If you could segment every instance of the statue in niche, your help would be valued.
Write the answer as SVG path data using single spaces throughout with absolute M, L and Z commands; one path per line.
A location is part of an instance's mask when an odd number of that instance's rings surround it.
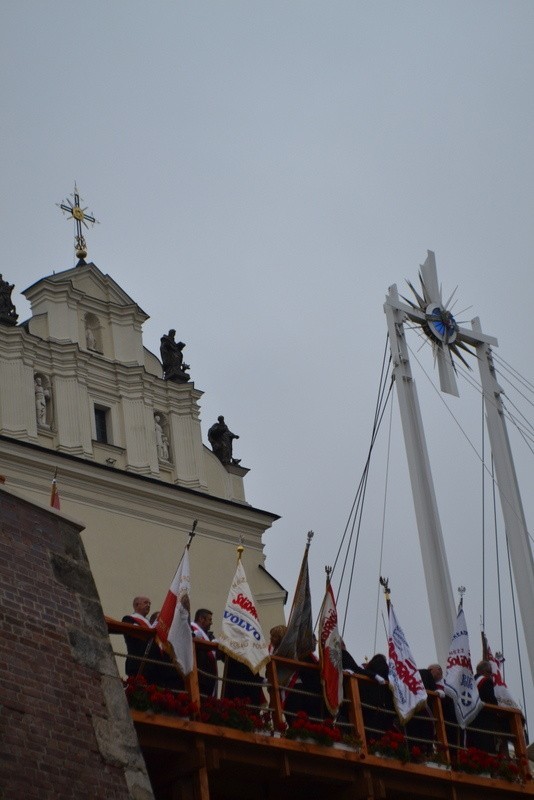
M 160 351 L 164 374 L 164 379 L 177 382 L 188 382 L 190 377 L 187 371 L 191 367 L 183 361 L 183 349 L 186 343 L 175 341 L 176 330 L 171 329 L 168 334 L 161 337 Z
M 97 351 L 97 344 L 96 340 L 95 335 L 91 327 L 86 327 L 85 333 L 86 337 L 86 345 L 88 350 Z
M 34 381 L 36 416 L 38 426 L 48 428 L 49 426 L 47 422 L 47 404 L 50 398 L 50 390 L 43 386 L 42 382 L 42 378 L 37 376 Z
M 3 280 L 2 274 L 0 274 L 0 323 L 11 325 L 15 325 L 18 318 L 15 307 L 11 299 L 11 294 L 15 284 L 9 284 L 7 281 Z
M 157 414 L 154 417 L 155 430 L 156 434 L 156 442 L 158 457 L 159 460 L 166 461 L 170 461 L 169 442 L 161 424 L 161 416 Z
M 208 439 L 211 445 L 213 452 L 221 462 L 223 464 L 239 465 L 241 459 L 233 459 L 233 439 L 239 439 L 239 436 L 230 431 L 226 424 L 223 416 L 219 416 L 217 422 L 208 429 Z

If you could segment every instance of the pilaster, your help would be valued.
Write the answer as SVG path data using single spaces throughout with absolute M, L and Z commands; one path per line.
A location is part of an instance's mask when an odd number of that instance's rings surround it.
M 36 419 L 33 369 L 19 358 L 15 360 L 0 360 L 0 385 L 3 389 L 0 393 L 0 433 L 18 438 L 28 438 L 37 442 L 37 424 Z

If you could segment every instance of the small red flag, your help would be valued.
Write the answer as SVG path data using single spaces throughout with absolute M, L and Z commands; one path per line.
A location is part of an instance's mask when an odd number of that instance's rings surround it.
M 57 486 L 57 482 L 55 478 L 52 481 L 52 485 L 50 502 L 50 506 L 60 511 L 60 501 L 59 494 Z

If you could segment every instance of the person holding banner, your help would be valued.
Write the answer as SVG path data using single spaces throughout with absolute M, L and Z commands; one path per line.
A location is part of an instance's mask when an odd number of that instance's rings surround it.
M 168 655 L 160 650 L 153 638 L 147 639 L 126 635 L 124 637 L 128 654 L 125 666 L 127 676 L 143 675 L 149 683 L 153 683 L 161 687 L 180 690 L 184 688 L 184 683 Z M 147 596 L 136 596 L 133 601 L 133 614 L 123 616 L 122 621 L 151 631 L 155 626 L 151 624 L 147 616 L 150 611 L 151 601 Z
M 198 674 L 199 689 L 201 694 L 207 696 L 215 696 L 217 693 L 217 656 L 215 650 L 202 646 L 196 648 L 196 658 Z M 211 630 L 213 615 L 209 609 L 201 608 L 195 612 L 194 622 L 190 623 L 194 639 L 202 640 L 208 642 L 215 640 Z
M 319 666 L 319 661 L 314 651 L 318 642 L 314 634 L 312 638 L 313 650 L 300 658 L 302 664 L 294 674 L 294 679 L 288 687 L 284 708 L 288 715 L 295 715 L 300 711 L 304 711 L 311 719 L 324 719 L 326 711 L 324 703 L 320 669 L 314 668 Z M 305 666 L 305 664 L 313 665 L 311 669 Z
M 496 741 L 495 732 L 498 728 L 496 712 L 483 706 L 472 723 L 472 727 L 467 727 L 467 742 L 468 746 L 484 750 L 489 753 L 496 753 Z M 490 661 L 480 661 L 476 668 L 475 681 L 479 696 L 484 704 L 498 705 L 495 693 L 492 668 Z
M 254 674 L 248 666 L 229 656 L 226 656 L 226 664 L 224 674 L 224 680 L 222 696 L 228 699 L 234 699 L 238 698 L 247 699 L 253 706 L 261 706 L 266 704 L 267 700 L 262 689 L 264 681 L 260 675 Z
M 362 710 L 367 741 L 378 738 L 393 727 L 395 716 L 392 696 L 388 682 L 389 672 L 388 664 L 385 656 L 379 653 L 374 655 L 369 662 L 363 664 L 363 674 L 372 680 L 360 682 L 360 695 L 362 706 Z
M 268 644 L 263 634 L 256 607 L 255 601 L 247 581 L 242 561 L 244 547 L 241 545 L 237 547 L 238 559 L 236 571 L 231 585 L 223 615 L 221 634 L 219 638 L 219 649 L 226 654 L 227 660 L 225 668 L 224 698 L 248 697 L 255 705 L 262 705 L 264 701 L 263 693 L 261 687 L 263 680 L 259 673 L 270 659 Z

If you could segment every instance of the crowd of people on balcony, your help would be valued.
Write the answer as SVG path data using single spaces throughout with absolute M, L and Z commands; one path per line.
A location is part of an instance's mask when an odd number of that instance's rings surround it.
M 199 646 L 196 650 L 197 674 L 200 694 L 208 697 L 220 695 L 229 699 L 246 698 L 254 706 L 265 706 L 268 702 L 264 677 L 253 674 L 248 667 L 213 647 Z M 360 666 L 342 643 L 342 665 L 345 673 L 358 675 L 370 679 L 359 682 L 360 703 L 367 740 L 374 739 L 399 726 L 388 684 L 389 669 L 386 657 L 379 653 Z M 494 753 L 506 724 L 494 710 L 484 705 L 471 727 L 467 728 L 465 741 L 461 743 L 452 700 L 444 693 L 443 670 L 439 664 L 430 664 L 428 668 L 419 670 L 424 686 L 441 700 L 447 738 L 449 746 L 470 746 Z M 323 719 L 328 717 L 324 703 L 318 659 L 314 651 L 317 643 L 314 636 L 313 650 L 301 659 L 297 669 L 291 669 L 280 683 L 282 708 L 288 720 L 303 710 L 310 718 Z M 178 690 L 184 690 L 184 682 L 171 660 L 153 641 L 125 634 L 127 650 L 125 669 L 127 676 L 143 674 L 148 681 L 162 687 Z M 428 703 L 404 728 L 408 740 L 431 748 L 436 737 L 434 713 Z M 478 663 L 475 682 L 483 704 L 497 705 L 491 664 L 487 661 Z M 133 599 L 133 613 L 122 617 L 124 622 L 150 629 L 156 625 L 157 613 L 150 615 L 150 598 L 140 596 Z M 217 644 L 212 630 L 213 614 L 209 609 L 199 608 L 190 627 L 196 641 Z M 286 631 L 286 626 L 278 625 L 271 629 L 269 651 L 275 656 Z M 336 719 L 339 725 L 350 725 L 348 705 L 344 702 Z M 222 683 L 219 677 L 218 661 L 224 662 Z

